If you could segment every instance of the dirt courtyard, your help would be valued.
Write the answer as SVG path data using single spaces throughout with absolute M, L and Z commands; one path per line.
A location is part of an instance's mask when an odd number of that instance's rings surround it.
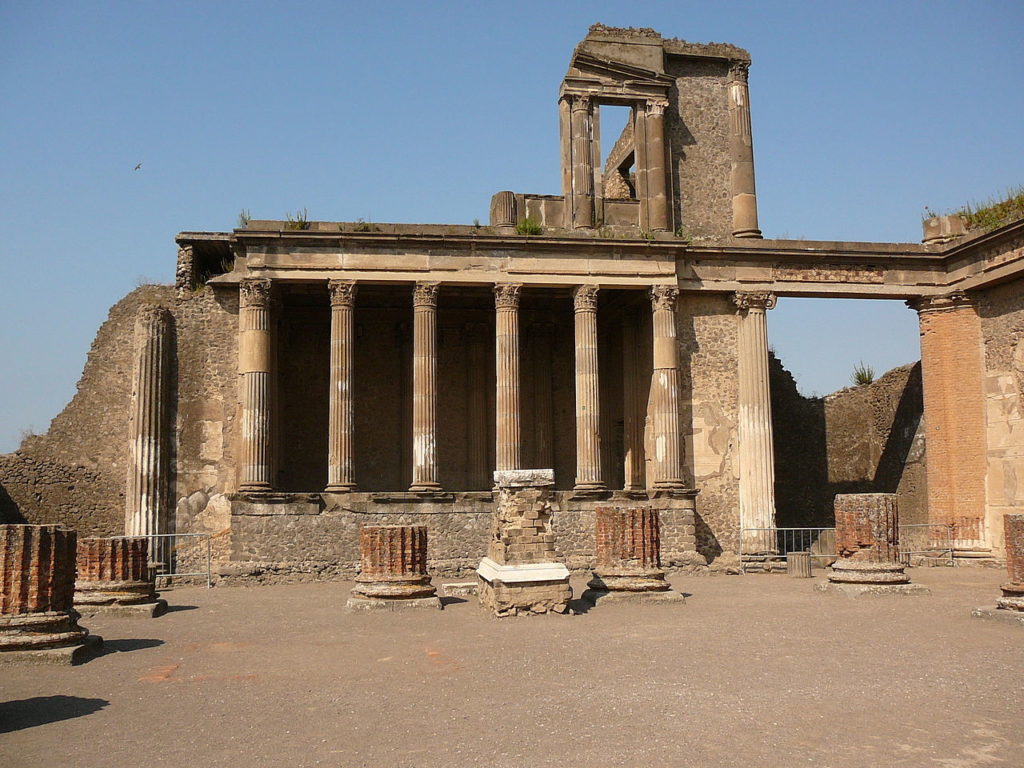
M 106 639 L 104 654 L 78 667 L 0 667 L 0 765 L 5 768 L 146 766 L 399 766 L 576 766 L 1024 766 L 1024 628 L 971 618 L 970 608 L 994 603 L 1004 571 L 970 568 L 914 569 L 913 579 L 933 589 L 931 596 L 859 598 L 815 593 L 811 581 L 776 575 L 673 577 L 674 586 L 689 595 L 684 606 L 603 605 L 582 615 L 492 619 L 473 600 L 448 604 L 444 611 L 347 615 L 341 611 L 351 584 L 343 582 L 255 587 L 181 588 L 165 591 L 173 611 L 155 620 L 96 618 L 82 623 Z

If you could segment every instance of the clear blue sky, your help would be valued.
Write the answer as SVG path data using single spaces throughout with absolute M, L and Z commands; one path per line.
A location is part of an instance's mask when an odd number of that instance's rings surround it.
M 486 219 L 490 195 L 501 188 L 550 194 L 559 192 L 556 96 L 572 48 L 593 22 L 646 27 L 696 42 L 727 41 L 748 48 L 754 59 L 750 80 L 761 226 L 767 236 L 917 242 L 922 208 L 949 209 L 1024 181 L 1023 3 L 1013 1 L 958 3 L 503 2 L 275 3 L 249 2 L 0 2 L 0 286 L 0 452 L 14 449 L 21 429 L 43 430 L 73 394 L 89 345 L 108 308 L 141 280 L 172 282 L 176 231 L 231 229 L 241 208 L 270 219 L 304 207 L 317 219 L 468 223 Z M 916 319 L 902 304 L 784 300 L 770 315 L 771 342 L 806 392 L 826 393 L 846 384 L 854 364 L 862 359 L 880 371 L 918 358 Z

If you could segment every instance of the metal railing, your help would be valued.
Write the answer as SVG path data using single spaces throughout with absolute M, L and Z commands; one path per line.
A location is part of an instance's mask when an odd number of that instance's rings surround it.
M 746 570 L 746 564 L 752 562 L 768 563 L 774 561 L 785 561 L 788 552 L 809 551 L 813 560 L 819 560 L 823 564 L 836 558 L 835 527 L 769 527 L 767 528 L 744 528 L 740 530 L 740 554 L 743 570 Z
M 908 566 L 912 565 L 914 557 L 925 558 L 935 561 L 942 557 L 950 567 L 954 565 L 955 535 L 955 526 L 950 524 L 907 524 L 899 526 L 899 558 L 902 563 Z
M 146 538 L 149 542 L 149 554 L 150 566 L 154 571 L 155 578 L 166 580 L 164 586 L 168 586 L 176 579 L 205 579 L 207 588 L 212 587 L 212 564 L 211 535 L 206 533 L 172 533 L 170 534 L 155 534 L 132 537 L 112 537 L 116 538 Z

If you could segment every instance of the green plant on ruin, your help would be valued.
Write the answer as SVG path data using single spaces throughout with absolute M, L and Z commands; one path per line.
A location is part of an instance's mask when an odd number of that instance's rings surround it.
M 685 244 L 690 244 L 694 240 L 684 225 L 680 225 L 674 232 L 675 236 L 679 239 Z
M 242 209 L 238 216 L 238 227 L 243 228 L 247 227 L 252 218 L 248 209 Z
M 515 226 L 515 230 L 517 234 L 530 236 L 531 235 L 538 235 L 542 233 L 542 228 L 539 223 L 528 217 L 520 221 Z
M 875 372 L 872 366 L 860 361 L 855 367 L 851 375 L 851 382 L 856 386 L 861 386 L 871 384 L 875 379 Z
M 963 217 L 967 230 L 990 231 L 1020 219 L 1024 218 L 1024 186 L 1009 188 L 1003 198 L 991 199 L 982 204 L 968 204 L 954 213 Z
M 479 218 L 474 218 L 473 223 L 473 227 L 477 229 L 481 229 L 481 224 Z
M 371 221 L 366 221 L 362 218 L 358 218 L 354 230 L 356 232 L 380 232 L 381 230 L 378 226 Z
M 645 240 L 655 240 L 654 234 L 650 231 L 646 230 L 641 230 L 640 237 Z
M 308 212 L 306 208 L 296 212 L 294 215 L 290 213 L 286 213 L 286 224 L 285 228 L 288 230 L 304 230 L 309 227 Z

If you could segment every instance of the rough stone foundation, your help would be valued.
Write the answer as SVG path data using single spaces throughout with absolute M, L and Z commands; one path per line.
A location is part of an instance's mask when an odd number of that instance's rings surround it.
M 79 660 L 87 644 L 99 644 L 99 638 L 90 638 L 88 631 L 77 624 L 79 614 L 73 609 L 76 533 L 56 526 L 0 525 L 0 656 L 0 663 L 46 663 L 69 664 Z
M 75 608 L 83 615 L 102 613 L 146 617 L 155 617 L 165 612 L 167 604 L 155 590 L 155 582 L 148 564 L 148 541 L 145 537 L 85 538 L 77 542 L 77 573 L 74 598 Z
M 361 569 L 346 607 L 350 611 L 358 610 L 397 609 L 416 607 L 442 608 L 427 570 L 428 535 L 426 526 L 363 526 L 360 531 Z

